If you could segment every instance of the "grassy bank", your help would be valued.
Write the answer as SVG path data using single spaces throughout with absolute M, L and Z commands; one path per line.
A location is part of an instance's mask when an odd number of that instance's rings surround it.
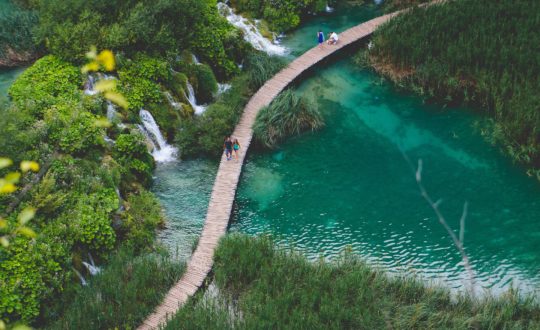
M 170 288 L 180 277 L 185 267 L 170 259 L 166 253 L 160 252 L 146 253 L 140 256 L 128 247 L 122 247 L 101 273 L 90 279 L 88 285 L 79 287 L 58 297 L 63 303 L 57 305 L 57 310 L 51 309 L 47 310 L 45 317 L 50 322 L 46 329 L 135 329 L 153 310 L 161 301 Z
M 192 299 L 168 325 L 166 329 L 233 329 L 282 328 L 305 329 L 460 329 L 537 329 L 540 325 L 540 307 L 528 300 L 521 300 L 513 293 L 480 301 L 473 301 L 464 295 L 453 299 L 447 290 L 427 287 L 410 278 L 389 278 L 384 274 L 373 270 L 353 255 L 345 255 L 336 262 L 309 262 L 303 257 L 297 254 L 276 249 L 269 238 L 252 238 L 242 235 L 232 234 L 222 240 L 216 253 L 214 273 L 215 282 L 221 293 L 221 299 Z
M 537 92 L 540 88 L 540 36 L 537 32 L 540 28 L 540 2 L 502 0 L 495 3 L 487 0 L 456 0 L 424 8 L 417 8 L 394 19 L 377 30 L 373 38 L 373 48 L 362 57 L 379 72 L 394 80 L 397 84 L 413 90 L 426 98 L 453 105 L 460 104 L 471 105 L 486 113 L 492 120 L 486 125 L 479 128 L 491 143 L 498 144 L 514 160 L 529 169 L 528 174 L 540 178 L 540 99 Z

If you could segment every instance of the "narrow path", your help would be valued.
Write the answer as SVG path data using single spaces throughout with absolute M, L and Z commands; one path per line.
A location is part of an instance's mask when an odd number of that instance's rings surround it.
M 340 40 L 338 45 L 331 46 L 325 44 L 323 49 L 315 47 L 305 53 L 290 64 L 262 86 L 246 105 L 242 116 L 232 135 L 239 140 L 242 150 L 238 161 L 227 161 L 225 157 L 222 157 L 213 188 L 205 222 L 197 247 L 189 262 L 185 273 L 182 277 L 169 291 L 161 305 L 144 321 L 138 330 L 157 329 L 167 323 L 167 318 L 172 316 L 198 289 L 203 283 L 213 264 L 214 251 L 220 239 L 226 232 L 245 156 L 251 142 L 253 134 L 252 127 L 259 111 L 264 107 L 270 104 L 273 99 L 304 72 L 312 67 L 330 55 L 372 34 L 378 26 L 399 13 L 393 13 L 376 18 L 352 28 L 340 34 Z

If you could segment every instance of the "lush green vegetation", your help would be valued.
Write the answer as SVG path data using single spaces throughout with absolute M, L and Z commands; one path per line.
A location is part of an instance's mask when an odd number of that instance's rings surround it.
M 465 296 L 451 298 L 449 291 L 425 286 L 410 278 L 390 278 L 381 272 L 375 271 L 351 254 L 345 253 L 340 260 L 330 263 L 323 260 L 309 262 L 298 254 L 276 249 L 269 238 L 252 238 L 242 235 L 228 235 L 220 244 L 215 257 L 214 280 L 221 293 L 221 299 L 192 299 L 168 325 L 166 329 L 207 329 L 211 328 L 228 329 L 288 328 L 297 329 L 381 329 L 385 328 L 408 329 L 495 329 L 499 328 L 516 329 L 537 329 L 540 325 L 540 307 L 530 300 L 520 300 L 515 292 L 510 292 L 499 299 L 491 298 L 476 302 Z
M 154 231 L 163 221 L 160 208 L 153 195 L 146 192 L 144 187 L 149 185 L 154 163 L 139 132 L 127 129 L 118 136 L 118 143 L 112 146 L 104 142 L 105 128 L 99 125 L 99 117 L 104 114 L 103 99 L 84 96 L 81 89 L 82 79 L 79 69 L 53 56 L 45 56 L 22 74 L 10 89 L 12 104 L 1 109 L 0 124 L 0 148 L 3 154 L 14 160 L 33 159 L 43 165 L 41 172 L 22 181 L 20 190 L 9 196 L 1 196 L 0 209 L 12 226 L 17 223 L 16 215 L 22 209 L 30 206 L 39 211 L 31 224 L 39 235 L 34 239 L 18 235 L 7 249 L 0 252 L 0 314 L 2 319 L 32 321 L 40 314 L 44 306 L 54 307 L 57 295 L 74 285 L 73 268 L 86 275 L 80 263 L 91 253 L 99 263 L 104 262 L 121 240 L 134 249 L 141 252 L 153 249 Z
M 319 13 L 324 11 L 328 2 L 325 0 L 305 0 L 301 1 L 287 0 L 272 1 L 268 0 L 234 0 L 230 2 L 234 8 L 243 13 L 255 18 L 261 18 L 268 22 L 269 28 L 273 31 L 286 32 L 296 27 L 300 24 L 302 17 L 310 13 Z
M 324 124 L 323 118 L 315 104 L 311 103 L 307 99 L 297 96 L 293 91 L 289 89 L 280 94 L 269 106 L 262 109 L 257 116 L 255 124 L 253 128 L 255 138 L 266 147 L 271 148 L 276 147 L 279 142 L 288 137 L 298 135 L 307 130 L 315 130 L 321 128 Z
M 515 160 L 530 169 L 529 174 L 540 177 L 540 99 L 537 92 L 540 88 L 540 35 L 534 32 L 540 30 L 540 2 L 516 1 L 461 0 L 450 1 L 423 9 L 418 8 L 396 18 L 379 29 L 373 39 L 374 46 L 367 57 L 371 65 L 400 84 L 409 87 L 426 97 L 451 104 L 467 104 L 478 106 L 493 119 L 487 127 L 481 127 L 482 131 L 491 142 L 501 144 L 505 152 Z
M 215 1 L 174 0 L 148 1 L 37 1 L 19 2 L 39 17 L 36 33 L 38 43 L 52 53 L 39 60 L 19 77 L 9 90 L 11 102 L 0 109 L 0 151 L 15 162 L 32 158 L 42 164 L 41 172 L 22 179 L 20 189 L 10 196 L 0 195 L 0 213 L 5 214 L 8 226 L 0 229 L 1 236 L 17 228 L 17 214 L 28 206 L 38 210 L 31 227 L 40 234 L 35 238 L 22 235 L 13 238 L 8 249 L 0 251 L 0 319 L 45 325 L 60 319 L 53 327 L 69 328 L 83 325 L 96 328 L 132 327 L 154 306 L 162 292 L 172 281 L 172 269 L 156 275 L 155 282 L 149 282 L 151 271 L 146 273 L 138 268 L 150 267 L 153 261 L 145 261 L 154 250 L 155 230 L 164 223 L 160 205 L 148 189 L 151 185 L 154 162 L 144 138 L 135 125 L 140 123 L 139 110 L 144 108 L 150 111 L 170 142 L 178 135 L 197 142 L 203 141 L 208 154 L 220 152 L 222 136 L 230 133 L 250 95 L 264 82 L 261 70 L 268 70 L 266 78 L 282 66 L 267 58 L 248 61 L 245 68 L 253 68 L 234 79 L 231 91 L 219 99 L 204 116 L 195 118 L 187 97 L 190 82 L 200 103 L 211 103 L 216 97 L 218 80 L 228 79 L 240 72 L 237 66 L 252 49 L 243 39 L 241 34 L 218 15 Z M 108 105 L 104 97 L 85 95 L 81 89 L 88 87 L 89 76 L 80 71 L 83 55 L 93 46 L 113 49 L 117 54 L 117 67 L 107 75 L 117 81 L 117 91 L 129 102 L 125 108 L 120 108 L 112 126 L 102 125 Z M 82 265 L 90 253 L 100 266 L 111 261 L 111 271 L 86 288 L 79 288 L 77 272 L 88 278 L 88 272 Z M 140 255 L 141 264 L 125 266 L 138 267 L 131 278 L 121 278 L 117 258 L 125 260 Z M 184 134 L 189 128 L 201 133 L 192 137 Z M 92 295 L 90 288 L 99 288 L 102 298 Z M 140 301 L 140 308 L 127 305 L 129 301 Z M 98 299 L 115 301 L 99 307 Z M 192 53 L 196 53 L 203 64 L 193 62 Z M 114 324 L 112 312 L 123 314 Z M 111 291 L 114 281 L 124 284 Z M 118 251 L 120 245 L 129 249 L 129 253 Z M 145 287 L 149 295 L 141 295 L 141 287 Z M 61 305 L 74 305 L 78 308 L 66 309 Z M 98 72 L 93 78 L 101 79 L 105 76 Z M 138 297 L 129 294 L 129 288 L 134 289 Z M 251 79 L 257 69 L 257 81 Z M 96 312 L 82 315 L 88 309 Z M 5 168 L 0 175 L 8 175 Z
M 229 136 L 232 132 L 241 115 L 245 105 L 249 99 L 264 83 L 284 66 L 283 60 L 279 58 L 269 56 L 262 53 L 255 53 L 248 57 L 244 66 L 244 72 L 231 81 L 232 86 L 230 90 L 220 96 L 216 102 L 210 105 L 203 115 L 186 120 L 181 123 L 177 138 L 183 157 L 187 157 L 201 155 L 219 155 L 222 151 L 222 146 L 224 137 Z
M 168 290 L 180 277 L 185 268 L 172 260 L 164 253 L 153 253 L 140 256 L 131 249 L 123 247 L 110 261 L 107 267 L 89 281 L 88 285 L 78 287 L 58 298 L 63 300 L 63 304 L 56 304 L 57 309 L 46 309 L 44 317 L 54 322 L 45 328 L 55 329 L 135 329 L 144 319 L 161 301 Z
M 124 53 L 129 57 L 141 52 L 154 56 L 169 58 L 174 58 L 180 51 L 188 49 L 193 51 L 205 62 L 209 64 L 220 79 L 228 78 L 238 72 L 235 62 L 242 55 L 237 53 L 238 46 L 244 43 L 241 34 L 231 26 L 218 14 L 215 0 L 201 0 L 117 1 L 51 0 L 39 2 L 34 6 L 40 17 L 40 22 L 37 31 L 38 40 L 42 41 L 52 53 L 70 61 L 74 59 L 81 60 L 90 47 L 94 45 L 101 49 L 105 48 Z

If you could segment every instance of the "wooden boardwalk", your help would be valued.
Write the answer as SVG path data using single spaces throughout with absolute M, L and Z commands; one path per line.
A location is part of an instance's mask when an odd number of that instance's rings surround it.
M 186 271 L 180 280 L 169 291 L 161 305 L 144 321 L 138 330 L 157 329 L 166 324 L 167 318 L 173 316 L 176 312 L 202 285 L 212 267 L 214 252 L 220 239 L 226 232 L 245 156 L 251 142 L 253 134 L 252 127 L 260 109 L 270 104 L 273 99 L 303 73 L 330 55 L 372 34 L 377 27 L 399 13 L 392 13 L 371 20 L 341 33 L 338 45 L 326 45 L 322 48 L 314 47 L 295 60 L 263 85 L 249 101 L 238 124 L 235 129 L 233 136 L 238 139 L 242 148 L 238 162 L 234 160 L 228 161 L 223 155 L 213 188 L 205 222 L 197 247 L 188 263 Z

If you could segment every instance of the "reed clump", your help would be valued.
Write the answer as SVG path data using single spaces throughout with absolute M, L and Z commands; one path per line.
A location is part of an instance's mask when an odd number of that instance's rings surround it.
M 337 261 L 331 262 L 322 261 L 310 262 L 304 257 L 296 253 L 276 248 L 271 239 L 264 237 L 255 238 L 233 233 L 222 240 L 216 253 L 214 282 L 220 290 L 220 298 L 193 298 L 168 325 L 166 329 L 233 329 L 288 328 L 295 329 L 497 329 L 537 329 L 540 325 L 540 307 L 530 299 L 522 299 L 513 290 L 498 298 L 471 299 L 467 294 L 453 297 L 447 290 L 425 285 L 410 277 L 390 277 L 372 268 L 350 253 L 345 253 Z
M 270 105 L 262 109 L 259 113 L 253 128 L 255 138 L 264 146 L 268 148 L 274 148 L 284 139 L 290 136 L 298 135 L 306 131 L 313 131 L 319 129 L 324 126 L 324 119 L 316 105 L 304 98 L 297 95 L 290 89 L 280 94 Z

